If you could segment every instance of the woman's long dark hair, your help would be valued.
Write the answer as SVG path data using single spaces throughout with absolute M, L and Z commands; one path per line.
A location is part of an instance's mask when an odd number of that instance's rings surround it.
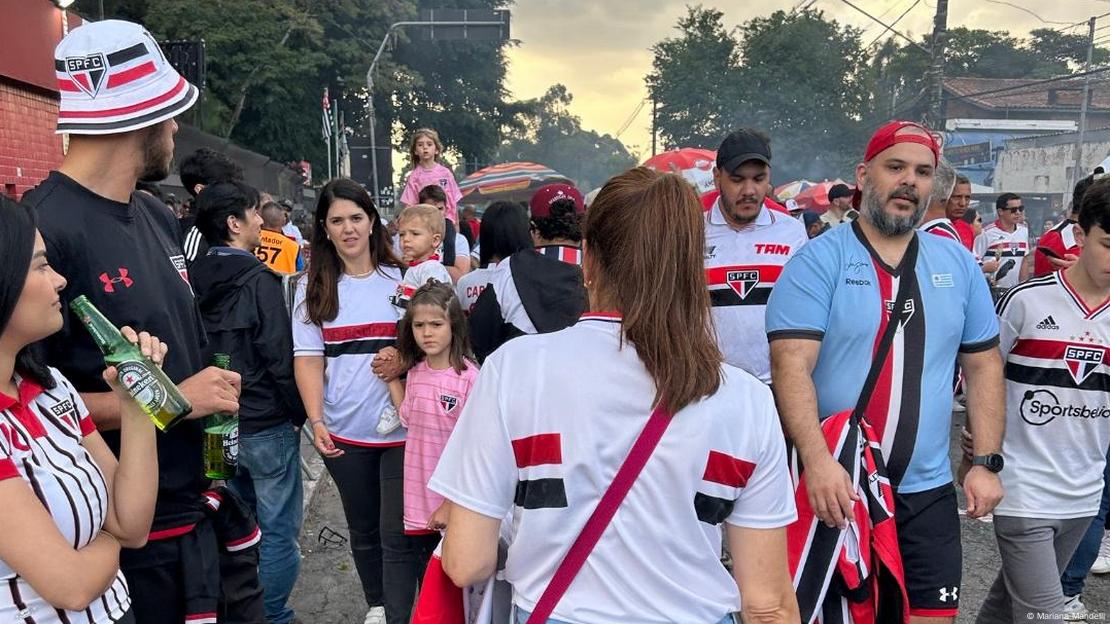
M 500 261 L 519 251 L 533 247 L 528 214 L 524 208 L 516 203 L 500 201 L 492 204 L 485 210 L 481 222 L 479 235 L 480 251 L 480 266 L 484 268 L 495 258 Z
M 622 316 L 622 335 L 631 342 L 657 388 L 656 403 L 663 401 L 673 413 L 717 391 L 720 385 L 722 356 L 718 346 L 710 311 L 709 293 L 704 268 L 704 220 L 701 204 L 692 186 L 676 174 L 662 174 L 640 166 L 608 180 L 586 213 L 587 260 L 595 265 L 594 287 L 610 296 L 605 305 L 614 305 Z M 658 223 L 668 223 L 667 236 L 658 237 Z
M 321 189 L 314 216 L 311 239 L 312 258 L 309 267 L 305 301 L 307 319 L 317 325 L 334 320 L 339 312 L 338 283 L 344 269 L 342 261 L 334 245 L 327 235 L 326 220 L 329 209 L 336 200 L 348 200 L 359 206 L 373 221 L 369 239 L 369 247 L 375 271 L 387 266 L 401 268 L 401 262 L 394 256 L 391 239 L 370 196 L 362 186 L 348 178 L 339 178 L 329 182 Z
M 468 333 L 468 323 L 454 289 L 451 285 L 432 280 L 415 291 L 408 303 L 406 314 L 399 323 L 397 347 L 404 370 L 425 359 L 425 355 L 417 343 L 412 330 L 413 315 L 417 306 L 428 305 L 444 310 L 452 331 L 452 343 L 449 350 L 449 358 L 452 368 L 460 374 L 465 370 L 468 364 L 473 365 L 475 358 L 471 350 Z
M 0 255 L 5 259 L 0 264 L 0 335 L 6 330 L 25 286 L 33 252 L 36 230 L 34 215 L 31 209 L 0 195 Z M 49 370 L 37 355 L 37 343 L 23 347 L 16 356 L 15 370 L 23 377 L 47 389 L 55 388 L 55 383 Z

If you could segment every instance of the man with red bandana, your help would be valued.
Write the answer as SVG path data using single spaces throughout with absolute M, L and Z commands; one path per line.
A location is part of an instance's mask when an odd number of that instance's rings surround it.
M 987 285 L 974 258 L 958 242 L 915 232 L 929 201 L 939 154 L 937 143 L 927 129 L 913 122 L 895 121 L 880 128 L 869 141 L 864 161 L 857 166 L 853 204 L 861 215 L 852 224 L 834 229 L 809 242 L 784 269 L 768 302 L 766 325 L 771 346 L 772 377 L 783 426 L 805 467 L 806 492 L 814 523 L 847 530 L 858 496 L 849 474 L 831 454 L 818 421 L 854 408 L 871 365 L 877 341 L 890 321 L 899 325 L 863 414 L 880 443 L 894 497 L 894 513 L 912 624 L 952 622 L 958 613 L 962 557 L 956 495 L 949 460 L 949 432 L 951 428 L 951 383 L 957 358 L 968 382 L 967 414 L 975 433 L 975 464 L 963 482 L 971 518 L 988 514 L 1003 496 L 994 458 L 1000 450 L 1004 419 L 1002 366 L 998 350 L 999 330 Z

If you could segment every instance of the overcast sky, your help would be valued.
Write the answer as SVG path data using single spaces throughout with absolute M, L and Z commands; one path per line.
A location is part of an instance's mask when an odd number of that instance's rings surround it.
M 651 68 L 651 45 L 676 33 L 674 26 L 686 10 L 686 3 L 675 0 L 518 0 L 512 7 L 512 37 L 522 42 L 509 52 L 510 64 L 508 85 L 515 98 L 524 99 L 541 96 L 552 83 L 564 83 L 575 98 L 570 110 L 581 117 L 586 128 L 614 135 L 647 95 L 644 78 Z M 1039 27 L 1065 28 L 1054 21 L 1068 24 L 1110 12 L 1110 0 L 1062 0 L 1054 2 L 1035 0 L 1008 0 L 1009 4 L 1027 7 L 1049 24 L 1018 8 L 984 0 L 950 0 L 948 27 L 1006 29 L 1017 36 Z M 716 2 L 705 0 L 702 5 L 723 9 L 727 26 L 734 26 L 754 17 L 803 4 L 809 0 L 736 0 Z M 882 28 L 840 0 L 817 0 L 814 6 L 840 22 L 866 28 L 865 43 L 879 34 Z M 936 0 L 921 0 L 896 28 L 915 40 L 931 31 Z M 632 150 L 650 156 L 650 104 L 645 105 L 620 139 Z M 890 23 L 916 0 L 852 0 L 854 4 Z M 1068 32 L 1085 33 L 1085 28 L 1078 27 Z M 1110 16 L 1102 19 L 1110 26 Z

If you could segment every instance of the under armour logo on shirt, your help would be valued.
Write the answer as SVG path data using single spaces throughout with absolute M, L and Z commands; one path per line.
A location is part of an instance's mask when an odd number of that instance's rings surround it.
M 99 279 L 102 283 L 104 292 L 109 293 L 115 293 L 117 284 L 122 284 L 124 288 L 130 288 L 134 282 L 128 275 L 128 269 L 123 267 L 119 267 L 117 276 L 111 276 L 106 272 L 99 274 Z

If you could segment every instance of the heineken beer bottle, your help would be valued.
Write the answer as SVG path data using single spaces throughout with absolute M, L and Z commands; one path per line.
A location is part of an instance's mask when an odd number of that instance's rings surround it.
M 106 364 L 117 367 L 118 380 L 142 410 L 151 418 L 158 429 L 165 431 L 176 424 L 191 412 L 192 406 L 160 368 L 142 353 L 139 346 L 126 340 L 117 327 L 107 320 L 83 294 L 70 303 L 70 307 L 85 326 L 104 355 Z
M 238 438 L 238 416 L 221 413 L 216 413 L 206 418 L 204 437 L 204 455 L 205 474 L 207 478 L 227 480 L 233 478 L 237 472 Z M 215 352 L 212 357 L 211 365 L 226 370 L 230 370 L 230 355 Z

